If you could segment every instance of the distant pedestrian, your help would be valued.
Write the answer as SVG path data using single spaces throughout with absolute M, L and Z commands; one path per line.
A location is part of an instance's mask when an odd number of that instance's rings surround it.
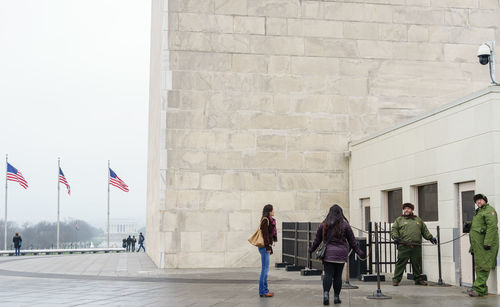
M 125 248 L 127 247 L 127 242 L 125 241 L 127 241 L 125 237 L 122 241 L 122 247 Z
M 135 251 L 135 245 L 137 241 L 136 236 L 135 238 L 135 234 L 132 238 L 132 242 L 131 240 L 132 246 L 131 251 Z
M 127 252 L 130 252 L 131 250 L 132 239 L 130 235 L 129 235 L 127 239 L 126 240 L 127 248 Z
M 137 252 L 139 252 L 141 248 L 142 248 L 145 253 L 144 243 L 145 239 L 145 238 L 143 234 L 142 235 L 142 231 L 139 236 L 139 241 L 138 239 L 139 246 Z
M 320 246 L 321 242 L 326 246 L 322 260 L 325 274 L 323 280 L 323 305 L 329 305 L 329 293 L 333 281 L 334 297 L 334 304 L 341 304 L 340 295 L 342 284 L 342 272 L 345 264 L 348 260 L 349 251 L 352 249 L 362 258 L 365 256 L 359 247 L 355 238 L 352 230 L 347 220 L 343 214 L 342 208 L 338 205 L 334 204 L 329 210 L 328 215 L 318 228 L 315 239 L 309 250 L 310 253 L 313 252 Z
M 15 251 L 15 256 L 20 256 L 20 250 L 22 243 L 22 239 L 18 232 L 17 232 L 13 238 L 13 240 Z

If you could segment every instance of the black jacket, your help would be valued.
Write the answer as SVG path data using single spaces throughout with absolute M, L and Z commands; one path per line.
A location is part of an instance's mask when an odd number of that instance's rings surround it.
M 13 239 L 14 247 L 16 248 L 20 248 L 22 240 L 21 236 L 14 236 Z
M 263 217 L 261 221 L 260 227 L 264 240 L 265 247 L 267 251 L 274 251 L 272 250 L 273 238 L 274 230 L 275 226 L 272 224 L 268 218 Z

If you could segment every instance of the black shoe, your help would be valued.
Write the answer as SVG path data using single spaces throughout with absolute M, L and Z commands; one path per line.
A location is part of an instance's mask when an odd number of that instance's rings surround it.
M 415 285 L 427 286 L 429 284 L 422 279 L 419 279 L 415 281 Z
M 479 295 L 476 291 L 473 290 L 471 291 L 467 294 L 471 297 L 479 297 L 483 295 Z
M 334 304 L 340 304 L 341 302 L 340 298 L 338 297 L 340 296 L 334 295 Z
M 323 305 L 329 305 L 329 292 L 324 292 L 323 299 Z

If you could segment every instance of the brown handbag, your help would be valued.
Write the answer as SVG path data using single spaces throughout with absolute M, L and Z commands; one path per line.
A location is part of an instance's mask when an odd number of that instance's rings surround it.
M 258 228 L 255 232 L 248 240 L 250 243 L 251 244 L 258 247 L 265 247 L 264 237 L 263 236 L 262 231 L 260 228 L 260 224 Z M 269 219 L 265 218 L 268 222 L 268 226 L 269 224 Z

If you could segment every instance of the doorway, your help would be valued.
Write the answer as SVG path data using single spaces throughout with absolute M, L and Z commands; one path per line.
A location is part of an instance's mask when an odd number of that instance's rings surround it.
M 459 230 L 460 237 L 463 233 L 463 226 L 465 222 L 472 220 L 475 208 L 473 198 L 475 191 L 475 182 L 467 182 L 458 184 L 458 192 Z M 462 286 L 471 287 L 473 282 L 472 256 L 469 252 L 470 245 L 469 236 L 467 235 L 460 238 L 460 285 Z

